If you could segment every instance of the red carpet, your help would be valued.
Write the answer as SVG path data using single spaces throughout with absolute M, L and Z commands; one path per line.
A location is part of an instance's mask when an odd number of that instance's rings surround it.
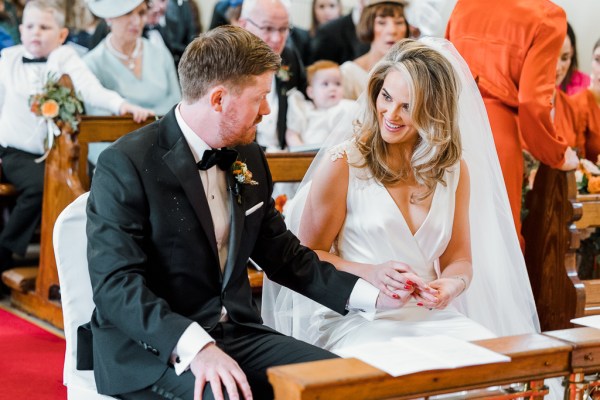
M 0 400 L 34 399 L 45 400 L 66 400 L 66 389 L 62 383 L 62 377 L 65 349 L 65 340 L 58 337 L 0 308 Z

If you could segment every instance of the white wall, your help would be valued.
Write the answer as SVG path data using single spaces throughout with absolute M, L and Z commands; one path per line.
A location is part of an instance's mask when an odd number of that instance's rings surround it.
M 600 26 L 597 21 L 600 16 L 600 1 L 596 0 L 554 0 L 552 1 L 563 8 L 567 14 L 568 19 L 575 32 L 577 42 L 578 58 L 580 69 L 589 73 L 591 68 L 592 53 L 593 45 L 600 37 Z

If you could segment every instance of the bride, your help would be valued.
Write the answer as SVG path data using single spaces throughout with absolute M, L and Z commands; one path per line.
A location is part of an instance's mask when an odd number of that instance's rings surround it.
M 363 117 L 356 123 L 355 133 L 333 134 L 311 166 L 285 220 L 302 242 L 338 268 L 360 276 L 388 294 L 411 298 L 402 309 L 366 315 L 351 311 L 347 316 L 341 316 L 265 279 L 262 308 L 264 323 L 284 333 L 334 351 L 345 346 L 403 336 L 445 334 L 468 340 L 540 331 L 529 281 L 515 231 L 485 108 L 467 66 L 450 43 L 442 39 L 425 39 L 418 41 L 408 39 L 398 42 L 371 71 L 363 107 Z M 433 298 L 411 283 L 408 273 L 414 273 L 429 284 L 426 290 L 436 294 Z

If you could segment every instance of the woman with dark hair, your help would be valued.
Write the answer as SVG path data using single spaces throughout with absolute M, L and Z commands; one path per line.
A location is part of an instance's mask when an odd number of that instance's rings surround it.
M 563 44 L 560 55 L 559 63 L 557 67 L 557 84 L 561 90 L 569 95 L 573 95 L 582 91 L 589 87 L 590 83 L 590 77 L 586 74 L 578 70 L 578 59 L 577 54 L 576 39 L 574 31 L 569 23 L 567 23 L 567 35 Z
M 596 163 L 600 154 L 600 38 L 595 44 L 593 49 L 591 81 L 589 88 L 576 94 L 572 98 L 576 103 L 582 113 L 583 123 L 583 132 L 585 143 L 585 157 L 590 160 Z
M 389 50 L 396 42 L 403 38 L 407 38 L 409 34 L 409 26 L 404 14 L 405 0 L 368 0 L 362 12 L 356 30 L 358 39 L 363 42 L 370 43 L 370 50 L 365 54 L 351 61 L 344 62 L 340 67 L 343 76 L 344 98 L 356 100 L 366 88 L 369 71 Z

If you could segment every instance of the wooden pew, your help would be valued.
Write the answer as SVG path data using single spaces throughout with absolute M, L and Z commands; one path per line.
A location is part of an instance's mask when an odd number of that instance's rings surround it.
M 577 328 L 562 331 L 506 337 L 473 342 L 484 347 L 511 357 L 511 361 L 507 363 L 498 363 L 452 369 L 425 371 L 395 378 L 375 368 L 356 359 L 336 359 L 275 367 L 268 370 L 269 379 L 274 388 L 276 400 L 351 399 L 356 400 L 393 399 L 407 399 L 459 392 L 454 398 L 499 398 L 499 392 L 482 390 L 490 387 L 520 382 L 529 382 L 526 393 L 513 393 L 510 398 L 522 397 L 540 400 L 547 391 L 543 386 L 543 379 L 551 377 L 569 377 L 572 387 L 568 399 L 583 399 L 583 392 L 589 384 L 583 380 L 583 373 L 600 372 L 600 330 L 588 328 Z M 410 360 L 399 360 L 399 362 L 410 362 Z
M 59 328 L 63 327 L 62 312 L 60 302 L 60 291 L 52 242 L 52 233 L 55 221 L 62 210 L 76 198 L 89 189 L 89 178 L 87 172 L 87 151 L 89 143 L 113 141 L 119 137 L 152 121 L 150 120 L 142 124 L 137 124 L 129 117 L 94 117 L 84 116 L 80 124 L 78 133 L 72 134 L 64 133 L 60 135 L 46 160 L 40 243 L 40 259 L 37 274 L 30 275 L 27 279 L 35 279 L 34 289 L 29 291 L 12 290 L 11 301 L 13 305 Z M 18 272 L 13 274 L 13 279 L 19 280 Z
M 600 226 L 600 195 L 578 195 L 574 172 L 565 172 L 552 169 L 544 165 L 540 165 L 532 190 L 528 195 L 526 205 L 530 212 L 524 221 L 522 232 L 526 243 L 525 258 L 540 320 L 542 331 L 567 328 L 573 325 L 569 322 L 572 318 L 588 315 L 600 314 L 600 280 L 581 280 L 578 274 L 576 262 L 576 252 L 580 245 L 581 230 L 590 227 Z

